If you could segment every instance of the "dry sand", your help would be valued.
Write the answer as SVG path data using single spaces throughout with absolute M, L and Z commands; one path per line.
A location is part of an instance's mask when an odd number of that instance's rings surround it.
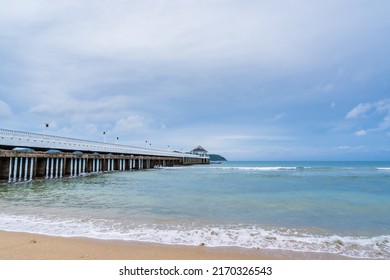
M 205 246 L 187 246 L 165 245 L 146 243 L 115 241 L 107 241 L 83 238 L 74 238 L 56 237 L 43 235 L 24 233 L 0 231 L 0 260 L 248 260 L 265 259 L 269 260 L 280 259 L 346 259 L 340 256 L 329 254 L 305 253 L 298 253 L 286 251 L 254 249 L 226 248 L 212 248 Z

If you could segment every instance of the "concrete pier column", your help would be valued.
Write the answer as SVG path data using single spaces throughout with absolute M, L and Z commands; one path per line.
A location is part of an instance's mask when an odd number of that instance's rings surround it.
M 30 180 L 31 182 L 33 178 L 34 168 L 34 158 L 30 158 Z
M 60 168 L 59 177 L 62 178 L 63 174 L 63 168 L 64 160 L 62 157 L 60 160 Z
M 53 178 L 54 176 L 54 158 L 51 158 L 51 162 L 50 173 L 50 178 Z
M 83 160 L 83 173 L 85 173 L 85 169 L 87 164 L 87 161 L 84 157 Z
M 78 172 L 79 170 L 78 174 L 80 175 L 82 172 L 82 160 L 80 157 L 79 162 L 79 166 L 78 164 L 79 167 L 79 169 Z
M 129 159 L 129 169 L 131 172 L 132 168 L 132 161 L 133 160 Z
M 55 170 L 55 178 L 58 178 L 59 176 L 59 158 L 56 158 L 56 162 L 55 167 L 56 165 Z
M 12 170 L 13 166 L 13 159 L 14 158 L 10 157 L 9 172 L 9 178 L 8 182 L 10 183 L 12 182 L 12 178 L 13 168 Z
M 122 159 L 119 159 L 119 170 L 122 171 L 122 163 L 123 165 Z
M 17 175 L 18 159 L 19 158 L 15 157 L 14 165 L 13 174 L 13 181 L 16 182 Z
M 78 176 L 77 170 L 79 169 L 77 167 L 78 163 L 77 159 L 74 159 L 74 176 Z
M 111 159 L 108 159 L 107 162 L 107 171 L 110 171 L 111 165 Z
M 97 167 L 96 168 L 97 172 L 100 172 L 100 159 L 97 159 L 96 162 Z
M 48 179 L 49 177 L 49 163 L 50 165 L 49 160 L 51 159 L 47 158 L 46 161 L 46 171 L 45 178 Z
M 21 156 L 19 166 L 19 176 L 18 181 L 20 182 L 22 177 L 23 169 L 22 170 L 23 166 L 23 159 Z
M 28 159 L 26 156 L 25 161 L 25 168 L 24 177 L 24 181 L 27 181 L 28 171 Z
M 111 163 L 112 167 L 111 165 L 111 171 L 114 171 L 115 170 L 114 166 L 115 160 L 113 159 L 112 158 Z
M 96 172 L 95 168 L 96 166 L 95 165 L 96 159 L 92 159 L 92 173 Z
M 73 175 L 73 160 L 71 157 L 70 162 L 70 177 L 74 176 Z

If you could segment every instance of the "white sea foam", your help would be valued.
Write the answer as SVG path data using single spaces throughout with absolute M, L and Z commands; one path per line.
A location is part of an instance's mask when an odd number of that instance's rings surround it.
M 167 244 L 188 245 L 198 245 L 202 243 L 209 247 L 230 246 L 249 248 L 279 249 L 297 251 L 331 253 L 357 258 L 390 259 L 390 235 L 371 237 L 328 236 L 288 229 L 264 229 L 258 226 L 250 225 L 208 225 L 186 224 L 179 225 L 155 224 L 145 224 L 127 223 L 116 221 L 93 219 L 61 219 L 49 216 L 43 217 L 23 216 L 0 214 L 0 230 L 29 232 L 49 235 L 71 237 L 84 237 L 104 239 L 151 242 Z
M 385 170 L 390 171 L 390 167 L 378 167 L 375 169 L 380 170 Z
M 270 167 L 210 167 L 214 169 L 229 170 L 233 170 L 252 171 L 271 171 L 288 170 L 295 170 L 299 168 L 297 167 L 289 167 L 277 166 L 273 167 L 274 166 Z

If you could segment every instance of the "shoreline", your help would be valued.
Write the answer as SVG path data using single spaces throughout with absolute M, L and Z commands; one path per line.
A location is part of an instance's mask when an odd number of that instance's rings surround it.
M 247 249 L 235 247 L 217 247 L 197 246 L 169 245 L 154 243 L 122 241 L 118 240 L 106 240 L 78 237 L 62 237 L 20 232 L 13 232 L 0 230 L 0 260 L 236 260 L 351 260 L 355 259 L 334 254 L 324 253 L 300 252 L 282 250 L 260 249 Z

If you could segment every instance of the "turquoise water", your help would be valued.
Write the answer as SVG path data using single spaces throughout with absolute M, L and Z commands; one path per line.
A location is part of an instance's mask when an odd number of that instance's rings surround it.
M 353 257 L 390 259 L 390 162 L 226 162 L 222 164 L 213 165 L 166 168 L 133 172 L 117 172 L 56 180 L 46 180 L 10 185 L 6 184 L 0 185 L 0 230 L 22 231 L 63 236 L 80 236 L 97 238 L 154 242 L 169 244 L 197 245 L 204 242 L 207 246 L 234 246 L 252 248 L 284 249 L 296 251 L 333 253 Z

